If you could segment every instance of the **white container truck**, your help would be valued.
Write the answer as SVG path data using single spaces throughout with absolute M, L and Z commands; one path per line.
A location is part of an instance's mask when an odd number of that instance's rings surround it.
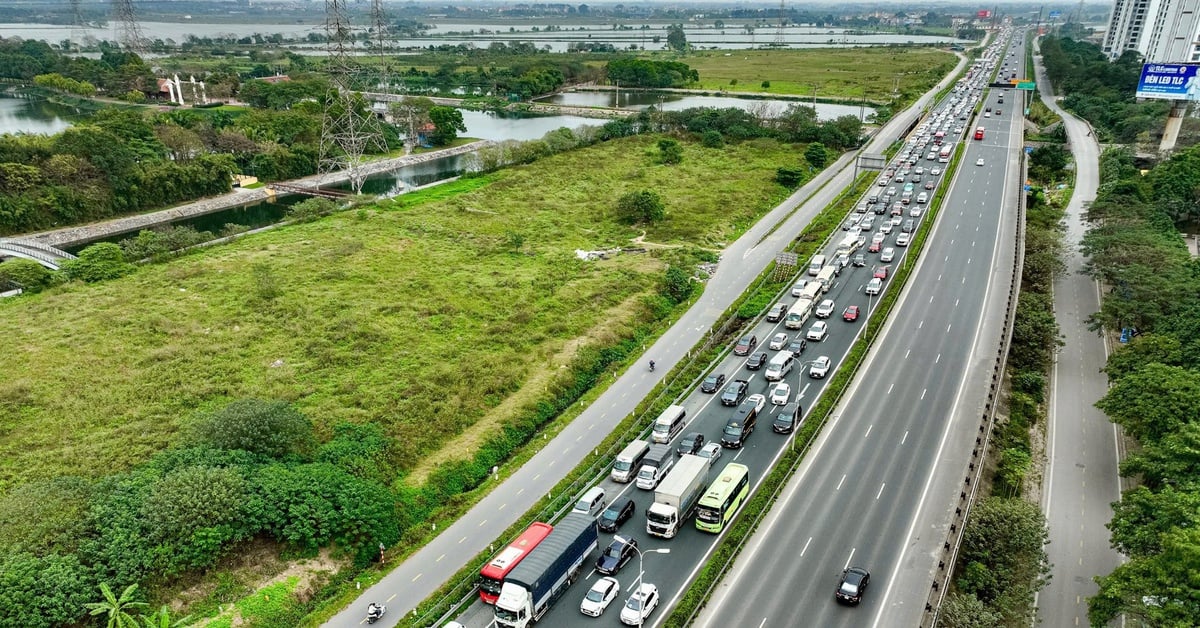
M 708 485 L 709 464 L 708 459 L 685 453 L 668 476 L 662 481 L 655 492 L 654 502 L 647 510 L 647 534 L 665 538 L 673 538 L 677 533 Z
M 578 577 L 582 566 L 591 552 L 598 547 L 598 532 L 596 518 L 587 514 L 572 513 L 563 518 L 543 540 L 505 577 L 494 611 L 496 625 L 508 628 L 526 628 L 542 618 L 552 605 Z

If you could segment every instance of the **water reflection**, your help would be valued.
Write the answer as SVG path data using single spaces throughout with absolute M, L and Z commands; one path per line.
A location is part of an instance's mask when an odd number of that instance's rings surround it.
M 0 93 L 0 134 L 15 134 L 24 133 L 29 134 L 52 135 L 70 127 L 72 123 L 70 119 L 80 113 L 74 108 L 48 101 L 42 98 L 27 97 L 10 93 Z
M 677 111 L 696 107 L 735 108 L 750 111 L 770 117 L 777 117 L 793 104 L 810 104 L 800 101 L 791 101 L 772 99 L 751 99 L 723 96 L 695 96 L 666 92 L 627 91 L 620 93 L 620 108 L 643 110 L 653 106 L 661 106 L 662 110 Z M 544 102 L 568 106 L 591 107 L 616 107 L 617 95 L 616 91 L 580 91 L 557 94 L 540 100 Z M 832 104 L 818 102 L 815 106 L 819 120 L 831 120 L 846 115 L 859 116 L 860 106 Z M 860 111 L 864 116 L 870 117 L 874 112 L 873 108 L 866 107 Z

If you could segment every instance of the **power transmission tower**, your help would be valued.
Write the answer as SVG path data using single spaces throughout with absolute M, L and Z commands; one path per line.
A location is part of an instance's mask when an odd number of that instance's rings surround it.
M 390 34 L 387 19 L 382 0 L 372 0 L 371 14 L 372 24 L 375 36 L 374 40 L 376 52 L 379 58 L 380 68 L 380 85 L 378 89 L 386 94 L 391 94 L 390 81 L 390 64 L 386 55 L 387 43 Z
M 82 50 L 86 36 L 84 21 L 82 15 L 81 4 L 82 0 L 71 0 L 72 24 L 71 38 L 70 42 L 75 51 Z
M 785 47 L 784 30 L 787 19 L 785 12 L 785 0 L 780 0 L 779 17 L 779 21 L 773 43 L 773 47 Z
M 353 36 L 346 8 L 346 0 L 326 0 L 326 15 L 325 28 L 328 45 L 327 59 L 330 76 L 330 87 L 325 97 L 318 168 L 320 173 L 345 171 L 354 194 L 360 194 L 366 177 L 362 167 L 362 156 L 370 150 L 383 148 L 382 134 L 368 101 L 353 90 L 358 67 L 352 56 Z
M 113 18 L 117 23 L 117 35 L 118 41 L 126 51 L 138 53 L 140 56 L 146 52 L 146 43 L 135 14 L 133 0 L 112 0 Z

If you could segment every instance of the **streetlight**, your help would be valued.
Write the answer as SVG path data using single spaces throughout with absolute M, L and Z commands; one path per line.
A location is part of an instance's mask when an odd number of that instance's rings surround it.
M 640 588 L 644 572 L 643 567 L 643 553 L 670 554 L 670 548 L 661 548 L 642 550 L 635 545 L 632 545 L 630 540 L 619 535 L 614 535 L 614 539 L 619 541 L 626 545 L 630 545 L 639 556 L 639 571 L 634 590 L 634 594 L 640 593 Z M 643 599 L 642 606 L 638 611 L 639 615 L 638 624 L 639 628 L 643 625 L 645 601 Z

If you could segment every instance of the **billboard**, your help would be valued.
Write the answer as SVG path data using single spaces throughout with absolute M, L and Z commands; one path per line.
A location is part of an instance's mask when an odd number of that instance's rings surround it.
M 1200 78 L 1196 75 L 1200 66 L 1194 65 L 1158 63 L 1146 63 L 1143 67 L 1136 92 L 1136 98 L 1179 100 L 1197 100 L 1200 95 Z
M 1048 13 L 1048 18 L 1052 20 L 1058 19 L 1062 17 L 1062 12 L 1058 10 L 1053 10 Z
M 991 10 L 979 10 L 977 13 L 977 19 L 986 19 L 991 17 Z

